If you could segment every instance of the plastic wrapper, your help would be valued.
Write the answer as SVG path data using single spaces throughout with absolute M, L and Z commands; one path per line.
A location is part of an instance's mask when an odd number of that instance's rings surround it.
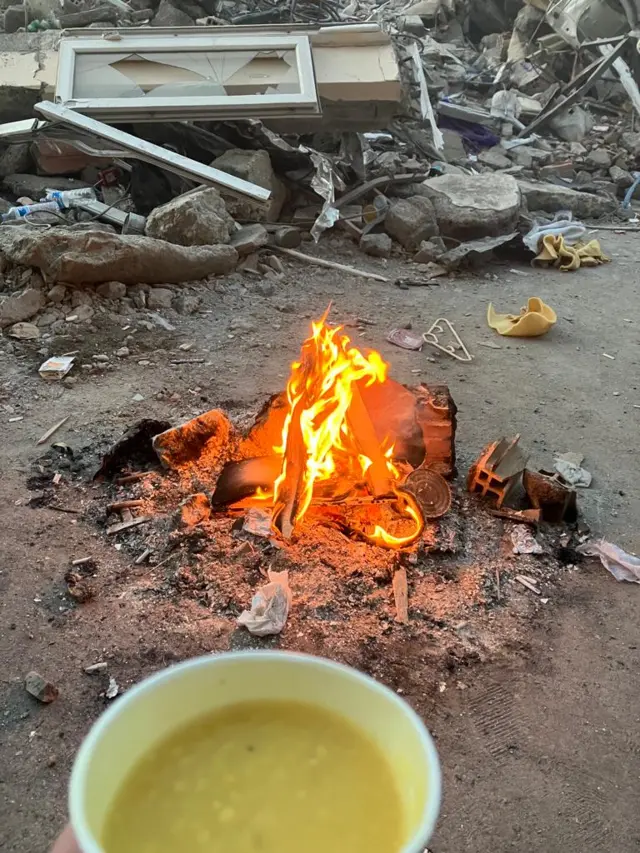
M 259 636 L 266 636 L 279 634 L 283 629 L 286 622 L 291 602 L 292 596 L 288 581 L 288 571 L 279 572 L 268 571 L 269 583 L 258 589 L 252 600 L 250 610 L 245 610 L 238 618 L 237 623 L 244 626 L 253 634 Z
M 626 581 L 640 584 L 640 558 L 626 552 L 614 544 L 602 539 L 596 542 L 590 542 L 582 544 L 576 549 L 579 553 L 589 556 L 595 556 L 599 557 L 604 567 L 619 581 Z

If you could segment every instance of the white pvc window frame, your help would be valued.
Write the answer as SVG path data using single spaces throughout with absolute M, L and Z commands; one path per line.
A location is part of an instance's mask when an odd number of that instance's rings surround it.
M 59 44 L 58 70 L 55 101 L 61 105 L 95 117 L 123 115 L 144 119 L 145 114 L 191 117 L 202 116 L 216 118 L 248 116 L 259 118 L 262 112 L 268 116 L 296 114 L 316 115 L 320 112 L 310 40 L 307 34 L 258 35 L 254 34 L 193 36 L 177 34 L 173 36 L 126 36 L 109 42 L 101 38 L 69 37 L 62 38 Z M 295 50 L 296 65 L 301 92 L 257 95 L 224 95 L 199 97 L 73 98 L 76 57 L 80 54 L 103 55 L 129 53 L 142 55 L 146 53 L 207 52 L 223 52 L 227 50 L 259 51 L 266 50 Z

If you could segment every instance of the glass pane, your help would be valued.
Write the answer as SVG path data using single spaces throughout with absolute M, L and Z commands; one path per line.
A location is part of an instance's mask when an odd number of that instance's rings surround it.
M 301 91 L 294 49 L 276 50 L 256 50 L 223 49 L 216 51 L 186 51 L 130 53 L 76 53 L 72 98 L 79 99 L 152 98 L 229 96 L 298 95 Z

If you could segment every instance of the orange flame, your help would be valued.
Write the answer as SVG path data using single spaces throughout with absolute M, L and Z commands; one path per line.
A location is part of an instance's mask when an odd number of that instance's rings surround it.
M 396 494 L 395 506 L 401 516 L 413 522 L 413 531 L 405 537 L 394 537 L 378 524 L 368 538 L 377 544 L 392 548 L 406 547 L 417 539 L 423 528 L 422 514 L 413 497 L 404 491 L 398 492 L 395 487 L 402 477 L 392 460 L 393 448 L 385 441 L 370 448 L 368 456 L 350 422 L 353 417 L 352 406 L 355 394 L 359 398 L 358 383 L 365 387 L 386 381 L 387 365 L 378 352 L 371 351 L 366 356 L 354 345 L 340 327 L 327 327 L 324 316 L 318 323 L 312 323 L 312 334 L 302 345 L 300 360 L 292 364 L 287 389 L 288 409 L 283 428 L 281 445 L 273 449 L 283 457 L 281 472 L 273 487 L 274 525 L 288 506 L 292 514 L 292 527 L 303 518 L 313 499 L 314 489 L 319 483 L 346 478 L 354 483 L 368 481 L 375 466 L 380 479 L 388 485 L 387 494 Z M 289 494 L 292 479 L 298 484 L 295 498 Z M 376 465 L 371 455 L 378 457 Z

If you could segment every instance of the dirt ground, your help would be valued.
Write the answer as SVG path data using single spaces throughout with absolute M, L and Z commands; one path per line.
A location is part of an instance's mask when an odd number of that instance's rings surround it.
M 237 275 L 204 288 L 201 313 L 189 317 L 163 312 L 175 329 L 150 331 L 137 325 L 144 312 L 105 321 L 96 334 L 73 330 L 46 353 L 80 350 L 75 385 L 48 384 L 37 375 L 42 344 L 0 342 L 0 415 L 3 423 L 0 480 L 0 851 L 43 853 L 65 820 L 65 787 L 75 751 L 91 723 L 105 706 L 106 677 L 85 675 L 84 666 L 105 659 L 122 690 L 166 663 L 223 647 L 224 627 L 208 610 L 189 600 L 168 603 L 147 569 L 133 567 L 130 554 L 106 539 L 91 518 L 30 506 L 28 484 L 46 447 L 36 447 L 36 441 L 56 420 L 72 415 L 55 439 L 72 447 L 82 485 L 72 493 L 84 507 L 101 494 L 89 475 L 109 443 L 143 415 L 178 422 L 218 405 L 234 416 L 259 407 L 268 395 L 281 389 L 311 319 L 333 301 L 333 319 L 362 317 L 375 321 L 356 342 L 380 349 L 399 382 L 447 382 L 459 409 L 457 447 L 461 474 L 486 442 L 501 435 L 520 432 L 536 466 L 550 466 L 554 452 L 580 451 L 595 481 L 579 494 L 580 507 L 592 531 L 632 551 L 640 551 L 637 435 L 640 425 L 640 274 L 637 267 L 636 235 L 599 234 L 614 261 L 610 266 L 564 274 L 504 262 L 427 287 L 400 288 L 292 263 L 270 297 L 257 294 L 250 279 Z M 394 666 L 385 666 L 384 646 L 363 648 L 356 663 L 404 693 L 426 720 L 438 742 L 446 788 L 440 821 L 430 848 L 437 853 L 636 851 L 640 842 L 640 818 L 635 800 L 640 768 L 638 723 L 637 586 L 615 582 L 599 563 L 587 562 L 559 575 L 543 592 L 546 605 L 523 588 L 509 591 L 520 639 L 494 654 L 461 660 L 447 671 L 434 663 L 431 647 L 397 626 L 390 637 Z M 451 319 L 476 360 L 464 365 L 427 348 L 421 353 L 402 351 L 384 341 L 389 329 L 411 323 L 414 330 L 425 330 L 438 316 Z M 531 294 L 553 305 L 560 322 L 540 340 L 499 339 L 484 323 L 488 301 L 501 311 L 517 311 Z M 71 560 L 89 555 L 95 559 L 98 595 L 78 607 L 67 596 L 64 576 Z M 322 254 L 396 277 L 416 275 L 409 265 L 376 261 L 355 253 L 338 237 L 327 238 Z M 60 696 L 51 706 L 40 705 L 24 691 L 24 675 L 35 668 L 60 687 Z M 103 352 L 110 357 L 109 366 L 89 371 L 81 367 Z M 294 621 L 283 633 L 281 647 L 297 647 Z M 204 359 L 201 363 L 172 365 L 179 358 Z M 113 355 L 126 342 L 129 358 Z

